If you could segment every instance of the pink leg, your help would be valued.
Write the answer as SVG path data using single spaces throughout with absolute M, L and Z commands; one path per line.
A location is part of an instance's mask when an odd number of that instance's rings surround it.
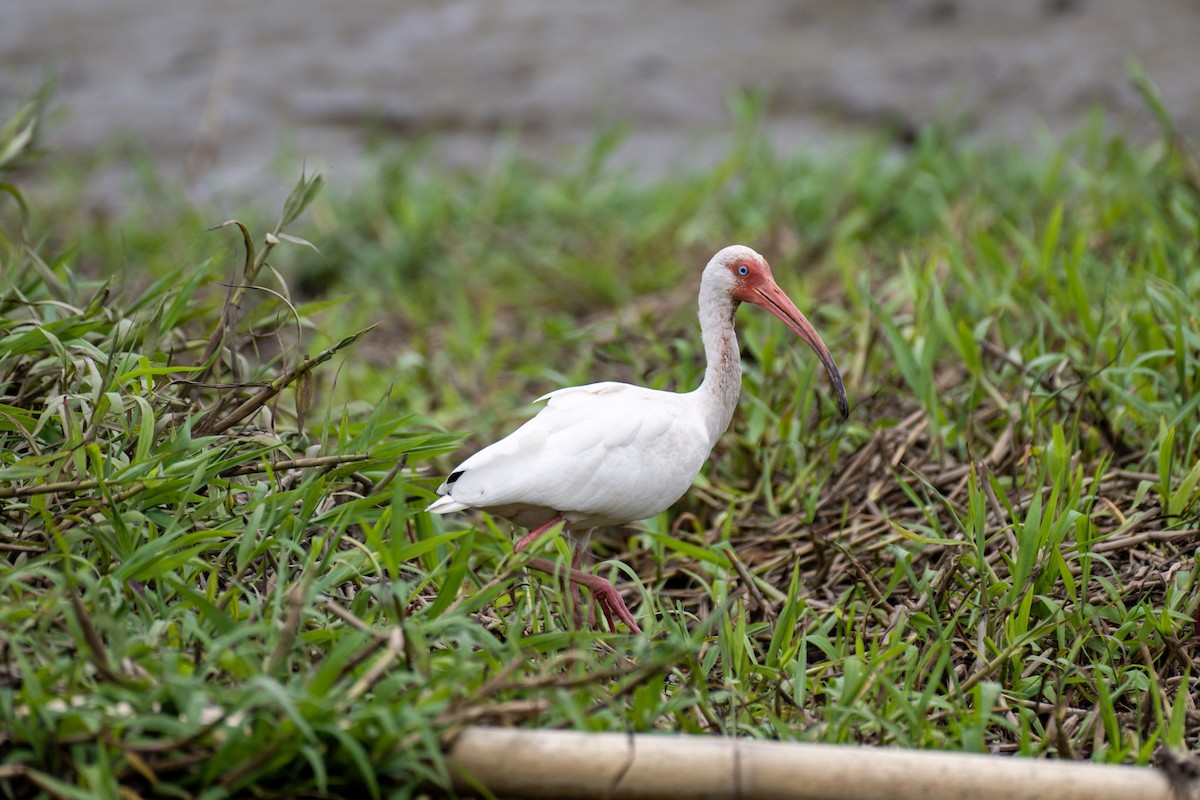
M 518 540 L 514 545 L 514 552 L 519 552 L 531 544 L 547 532 L 554 526 L 564 521 L 563 515 L 557 515 Z
M 582 611 L 585 600 L 581 583 L 572 583 L 576 597 L 573 617 L 577 626 L 582 625 Z M 572 558 L 571 567 L 573 571 L 581 571 L 583 547 L 577 543 Z M 595 604 L 594 599 L 589 607 L 588 620 L 588 625 L 594 627 L 596 623 L 595 614 Z
M 572 583 L 588 588 L 593 598 L 593 603 L 598 604 L 608 622 L 610 630 L 616 633 L 618 620 L 625 623 L 632 633 L 642 633 L 621 596 L 610 582 L 598 576 L 592 575 L 573 567 L 569 571 L 568 580 Z M 559 574 L 563 568 L 553 561 L 543 558 L 535 558 L 526 563 L 528 567 L 553 575 Z

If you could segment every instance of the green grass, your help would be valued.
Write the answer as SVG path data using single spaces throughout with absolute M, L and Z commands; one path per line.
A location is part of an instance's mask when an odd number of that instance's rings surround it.
M 379 171 L 359 186 L 332 189 L 302 178 L 277 224 L 260 207 L 235 214 L 246 223 L 205 232 L 231 215 L 185 204 L 147 177 L 131 181 L 117 219 L 85 215 L 71 204 L 85 175 L 30 159 L 32 111 L 16 115 L 0 137 L 0 695 L 0 793 L 7 797 L 412 796 L 448 785 L 441 747 L 463 724 L 490 723 L 698 733 L 998 752 L 1147 764 L 1161 747 L 1196 747 L 1196 555 L 1200 517 L 1200 168 L 1165 116 L 1163 142 L 1136 146 L 1094 122 L 1036 157 L 1002 147 L 972 148 L 933 128 L 904 151 L 867 139 L 822 156 L 772 150 L 756 133 L 753 103 L 734 107 L 743 128 L 717 166 L 648 183 L 609 166 L 614 135 L 555 169 L 500 156 L 481 174 L 429 169 L 424 146 L 378 153 Z M 454 460 L 527 418 L 532 398 L 561 385 L 611 379 L 690 390 L 702 375 L 694 301 L 700 267 L 723 244 L 754 245 L 821 331 L 842 368 L 854 410 L 840 423 L 818 363 L 774 320 L 749 308 L 738 315 L 746 373 L 739 413 L 691 492 L 667 514 L 592 542 L 647 632 L 640 638 L 574 626 L 570 593 L 521 567 L 508 525 L 482 517 L 431 518 L 419 511 Z M 566 555 L 560 538 L 533 549 Z

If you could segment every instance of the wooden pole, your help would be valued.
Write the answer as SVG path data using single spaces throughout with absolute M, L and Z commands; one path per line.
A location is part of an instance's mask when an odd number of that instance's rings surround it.
M 714 737 L 644 734 L 596 733 L 480 727 L 465 729 L 449 749 L 449 763 L 456 790 L 468 794 L 481 785 L 499 797 L 634 800 L 947 800 L 954 797 L 966 800 L 1173 800 L 1170 783 L 1163 773 L 1150 768 L 946 752 L 761 741 Z

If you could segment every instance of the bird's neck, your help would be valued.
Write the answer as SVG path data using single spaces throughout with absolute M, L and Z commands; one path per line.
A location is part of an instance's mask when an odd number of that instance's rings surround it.
M 696 392 L 701 405 L 710 437 L 713 444 L 728 427 L 739 397 L 741 385 L 740 353 L 734 327 L 734 316 L 738 303 L 723 291 L 704 292 L 702 286 L 699 313 L 706 364 L 704 380 Z

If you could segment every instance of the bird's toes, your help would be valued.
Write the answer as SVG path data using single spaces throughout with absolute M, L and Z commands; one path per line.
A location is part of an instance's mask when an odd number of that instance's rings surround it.
M 617 619 L 625 623 L 632 633 L 642 633 L 640 628 L 629 611 L 622 597 L 612 585 L 608 584 L 595 593 L 596 600 L 598 601 L 607 620 L 611 631 L 617 632 Z

